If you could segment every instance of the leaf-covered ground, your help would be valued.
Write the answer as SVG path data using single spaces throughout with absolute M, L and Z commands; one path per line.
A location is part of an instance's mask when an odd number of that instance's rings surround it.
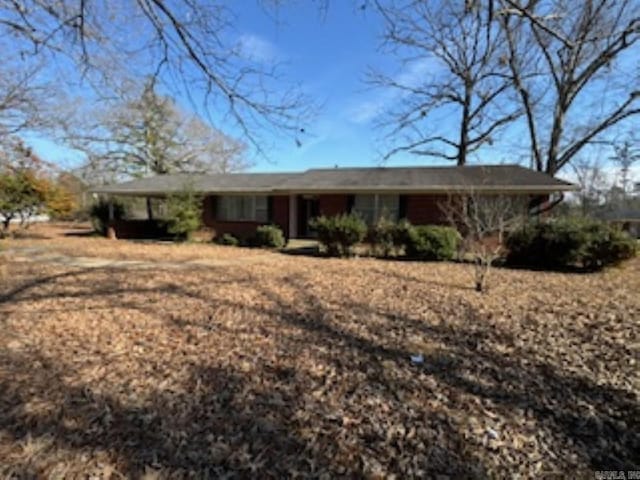
M 9 261 L 0 288 L 0 477 L 36 478 L 207 478 L 358 477 L 381 478 L 530 478 L 593 477 L 593 470 L 640 470 L 640 260 L 600 274 L 581 275 L 495 269 L 488 294 L 480 295 L 470 289 L 472 276 L 465 265 L 382 261 L 370 259 L 339 260 L 267 254 L 265 261 L 180 269 L 82 268 L 19 260 Z M 63 239 L 68 252 L 91 239 Z M 126 242 L 111 242 L 118 251 L 141 248 Z M 425 362 L 412 364 L 410 356 L 420 354 Z M 57 241 L 41 240 L 53 249 Z M 147 253 L 159 247 L 146 244 Z

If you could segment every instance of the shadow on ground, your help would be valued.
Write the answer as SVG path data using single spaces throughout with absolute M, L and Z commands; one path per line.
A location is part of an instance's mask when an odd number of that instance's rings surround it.
M 517 472 L 526 476 L 541 468 L 552 475 L 588 474 L 590 470 L 630 470 L 640 468 L 640 409 L 636 396 L 559 367 L 520 347 L 511 333 L 489 325 L 470 303 L 458 313 L 467 319 L 465 326 L 436 323 L 352 300 L 330 305 L 299 278 L 289 278 L 285 290 L 273 283 L 261 283 L 237 270 L 208 278 L 206 282 L 235 283 L 263 302 L 257 307 L 216 294 L 204 295 L 196 283 L 169 282 L 149 287 L 142 282 L 122 284 L 122 272 L 82 271 L 44 276 L 24 282 L 0 296 L 0 309 L 16 311 L 21 303 L 89 297 L 103 305 L 158 318 L 187 344 L 197 337 L 216 339 L 259 338 L 268 343 L 264 351 L 248 342 L 242 362 L 250 362 L 250 371 L 205 351 L 186 360 L 181 389 L 163 388 L 160 373 L 156 390 L 118 392 L 79 381 L 78 366 L 35 349 L 23 351 L 2 350 L 0 357 L 0 443 L 20 444 L 37 438 L 49 443 L 44 456 L 69 455 L 111 459 L 125 476 L 137 477 L 150 468 L 175 476 L 222 477 L 357 476 L 395 474 L 401 477 L 433 477 L 444 474 L 462 478 L 502 477 Z M 46 458 L 26 460 L 17 454 L 3 473 L 27 477 L 40 475 Z M 412 365 L 404 339 L 419 336 L 438 346 L 424 353 L 424 364 Z M 212 314 L 197 316 L 181 308 L 169 309 L 141 299 L 150 295 L 171 298 L 176 305 L 196 302 Z M 469 417 L 490 410 L 495 418 L 495 439 L 484 422 L 474 432 Z M 241 312 L 244 323 L 225 323 L 215 312 Z M 515 448 L 514 437 L 528 429 L 532 439 Z M 528 427 L 500 422 L 511 418 L 531 423 Z

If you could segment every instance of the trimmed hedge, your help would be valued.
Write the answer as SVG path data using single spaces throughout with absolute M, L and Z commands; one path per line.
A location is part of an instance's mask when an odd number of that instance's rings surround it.
M 617 228 L 600 221 L 585 219 L 564 218 L 544 222 L 528 224 L 513 232 L 507 237 L 506 244 L 509 251 L 507 258 L 508 264 L 535 268 L 558 269 L 577 268 L 587 270 L 598 270 L 610 265 L 615 265 L 636 255 L 636 241 Z
M 367 233 L 367 225 L 357 214 L 342 214 L 330 217 L 321 216 L 314 219 L 310 222 L 310 226 L 316 230 L 319 242 L 325 247 L 328 254 L 332 256 L 350 256 L 353 252 L 353 246 L 363 241 Z
M 254 240 L 254 246 L 270 248 L 282 248 L 285 246 L 286 242 L 282 229 L 275 225 L 262 225 L 257 228 Z
M 456 257 L 460 243 L 461 238 L 459 232 L 452 227 L 428 225 L 426 226 L 416 226 L 409 229 L 406 241 L 406 255 L 413 258 L 428 260 L 435 260 L 439 261 L 452 260 Z

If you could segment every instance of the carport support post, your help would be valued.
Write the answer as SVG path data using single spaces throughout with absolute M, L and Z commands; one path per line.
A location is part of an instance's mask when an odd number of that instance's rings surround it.
M 111 195 L 108 198 L 108 217 L 107 234 L 107 238 L 115 240 L 117 238 L 114 226 L 114 208 L 113 201 Z

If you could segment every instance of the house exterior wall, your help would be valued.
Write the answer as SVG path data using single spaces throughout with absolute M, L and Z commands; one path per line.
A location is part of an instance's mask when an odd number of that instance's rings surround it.
M 247 238 L 253 236 L 257 227 L 266 224 L 277 224 L 283 231 L 285 237 L 288 237 L 289 225 L 289 195 L 275 195 L 271 197 L 271 219 L 265 222 L 241 221 L 223 221 L 217 219 L 216 208 L 216 196 L 206 196 L 203 201 L 203 224 L 208 227 L 214 230 L 214 236 L 221 235 L 227 233 L 235 236 L 239 238 Z
M 449 201 L 449 196 L 442 194 L 405 194 L 402 201 L 404 205 L 400 214 L 401 218 L 405 218 L 415 225 L 440 224 L 447 224 L 447 219 L 439 204 Z M 265 222 L 236 222 L 220 221 L 216 219 L 215 210 L 215 197 L 211 196 L 204 199 L 203 218 L 204 224 L 214 230 L 216 235 L 228 233 L 240 238 L 250 237 L 255 233 L 255 229 Z M 348 212 L 351 194 L 321 194 L 317 196 L 320 215 L 331 216 Z M 270 223 L 276 224 L 282 228 L 284 235 L 289 238 L 289 205 L 290 197 L 286 195 L 274 195 L 272 199 L 272 219 Z M 297 231 L 301 231 L 300 224 Z
M 290 215 L 290 202 L 299 203 L 302 195 L 271 195 L 269 202 L 269 220 L 265 222 L 241 221 L 222 221 L 217 219 L 216 210 L 216 196 L 206 196 L 203 200 L 203 224 L 214 231 L 214 236 L 230 233 L 240 239 L 250 238 L 254 235 L 257 227 L 264 224 L 276 224 L 283 230 L 285 237 L 289 238 L 291 222 L 295 223 L 299 234 L 307 230 L 301 227 L 300 221 L 309 221 L 298 214 Z M 447 224 L 446 216 L 438 204 L 450 201 L 450 197 L 445 194 L 407 194 L 401 195 L 400 206 L 400 218 L 405 218 L 415 225 L 438 224 Z M 130 220 L 120 220 L 115 223 L 116 235 L 120 238 L 152 238 L 167 233 L 159 231 L 158 226 L 154 222 Z M 330 216 L 348 212 L 353 202 L 352 194 L 343 194 L 321 194 L 312 197 L 317 200 L 317 209 L 315 214 Z M 530 200 L 539 197 L 538 201 L 545 201 L 544 196 L 529 195 Z
M 402 217 L 417 225 L 424 224 L 433 224 L 442 223 L 446 221 L 438 203 L 447 201 L 447 195 L 419 194 L 409 194 L 404 195 L 406 208 Z M 328 194 L 318 196 L 320 214 L 330 216 L 348 212 L 350 203 L 349 198 L 353 195 L 347 194 Z
M 326 195 L 318 195 L 320 215 L 332 216 L 347 212 L 348 208 L 348 202 L 349 194 L 326 194 Z
M 278 225 L 282 230 L 287 239 L 289 236 L 289 195 L 277 195 L 272 197 L 272 223 Z
M 415 225 L 436 224 L 442 224 L 447 222 L 447 219 L 439 204 L 449 201 L 447 195 L 421 194 L 411 194 L 406 196 L 406 207 L 405 218 L 411 223 Z

